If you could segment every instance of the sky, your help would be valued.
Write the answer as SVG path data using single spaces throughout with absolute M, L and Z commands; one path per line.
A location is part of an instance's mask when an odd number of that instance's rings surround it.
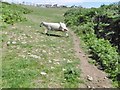
M 78 6 L 81 5 L 83 7 L 98 7 L 104 4 L 108 5 L 109 4 L 120 1 L 120 0 L 3 0 L 1 1 L 12 2 L 19 3 L 17 2 L 22 3 L 23 1 L 26 2 L 33 3 L 46 4 L 52 4 L 65 5 L 69 6 L 74 5 Z

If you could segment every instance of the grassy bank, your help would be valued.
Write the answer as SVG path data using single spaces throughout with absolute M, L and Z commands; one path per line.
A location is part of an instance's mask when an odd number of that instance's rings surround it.
M 42 8 L 27 6 L 23 7 L 28 8 L 34 12 L 31 12 L 31 13 L 23 15 L 26 19 L 26 21 L 22 22 L 14 23 L 16 24 L 12 25 L 7 24 L 7 26 L 2 28 L 2 79 L 2 87 L 5 88 L 20 88 L 18 87 L 25 88 L 32 88 L 36 87 L 40 88 L 52 88 L 59 87 L 57 88 L 68 87 L 79 87 L 80 81 L 79 76 L 80 78 L 80 70 L 78 67 L 79 63 L 79 59 L 76 58 L 74 53 L 73 46 L 72 37 L 70 37 L 66 38 L 62 32 L 49 32 L 54 35 L 52 36 L 48 36 L 43 33 L 44 32 L 44 28 L 40 28 L 39 25 L 40 22 L 43 21 L 59 22 L 64 20 L 63 15 L 66 10 L 67 9 L 47 8 Z

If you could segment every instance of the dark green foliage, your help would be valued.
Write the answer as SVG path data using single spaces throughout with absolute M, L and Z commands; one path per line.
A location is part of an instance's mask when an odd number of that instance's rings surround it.
M 65 18 L 65 23 L 66 21 L 67 25 L 77 25 L 75 26 L 85 24 L 88 22 L 94 23 L 94 27 L 95 33 L 96 34 L 98 38 L 104 38 L 108 40 L 115 46 L 117 46 L 119 51 L 120 51 L 120 37 L 119 39 L 120 35 L 119 29 L 120 27 L 120 22 L 119 7 L 119 3 L 115 4 L 107 5 L 103 5 L 99 8 L 98 8 L 84 9 L 86 8 L 74 9 L 69 10 L 63 15 L 67 18 Z
M 19 22 L 27 20 L 25 19 L 27 18 L 24 18 L 22 14 L 26 14 L 31 12 L 31 10 L 29 10 L 26 8 L 20 6 L 14 5 L 16 4 L 11 4 L 4 2 L 2 2 L 2 8 L 1 6 L 2 10 L 2 18 L 3 22 L 7 23 L 8 24 L 14 24 L 15 22 Z
M 103 70 L 107 72 L 108 73 L 110 78 L 114 81 L 117 82 L 117 86 L 118 88 L 119 76 L 120 76 L 118 68 L 120 68 L 120 64 L 119 66 L 120 60 L 119 56 L 120 46 L 120 21 L 119 8 L 119 3 L 114 3 L 116 4 L 107 5 L 103 5 L 99 8 L 92 8 L 88 9 L 84 8 L 76 9 L 72 10 L 72 9 L 67 11 L 65 14 L 65 21 L 67 24 L 68 25 L 72 27 L 75 32 L 76 33 L 82 38 L 90 50 L 90 54 L 92 54 L 92 58 L 96 60 L 96 62 L 102 66 Z
M 80 74 L 80 70 L 77 68 L 76 68 L 75 64 L 69 63 L 67 63 L 65 67 L 64 76 L 65 81 L 66 79 L 66 83 L 67 81 L 70 86 L 71 87 L 77 87 L 79 82 L 81 81 L 79 80 Z M 65 86 L 67 86 L 66 84 Z M 73 85 L 74 85 L 75 86 L 73 86 Z
M 67 64 L 66 69 L 65 73 L 64 71 L 64 76 L 67 81 L 69 82 L 73 82 L 78 81 L 77 78 L 78 78 L 80 74 L 78 73 L 80 73 L 75 67 L 70 64 Z

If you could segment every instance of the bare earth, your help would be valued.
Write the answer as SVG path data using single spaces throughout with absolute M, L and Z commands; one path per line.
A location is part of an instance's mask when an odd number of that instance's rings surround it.
M 97 67 L 89 63 L 88 62 L 89 59 L 88 56 L 87 57 L 82 49 L 81 50 L 80 43 L 80 39 L 73 33 L 75 32 L 70 31 L 71 36 L 72 34 L 73 40 L 74 48 L 76 56 L 80 59 L 80 64 L 81 62 L 80 66 L 81 70 L 81 77 L 83 80 L 85 84 L 84 84 L 79 87 L 83 88 L 87 88 L 85 87 L 90 88 L 112 88 L 111 81 L 106 77 L 107 75 L 106 73 L 98 69 L 97 68 Z

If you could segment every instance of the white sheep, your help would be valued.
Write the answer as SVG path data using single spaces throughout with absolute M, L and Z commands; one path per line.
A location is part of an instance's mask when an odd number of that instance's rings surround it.
M 60 22 L 61 23 L 53 23 L 45 22 L 41 22 L 40 24 L 40 28 L 42 24 L 44 26 L 48 29 L 45 29 L 45 34 L 49 33 L 48 32 L 48 30 L 49 30 L 62 31 L 66 33 L 66 36 L 68 36 L 68 32 L 67 34 L 68 30 L 68 29 L 65 24 Z

